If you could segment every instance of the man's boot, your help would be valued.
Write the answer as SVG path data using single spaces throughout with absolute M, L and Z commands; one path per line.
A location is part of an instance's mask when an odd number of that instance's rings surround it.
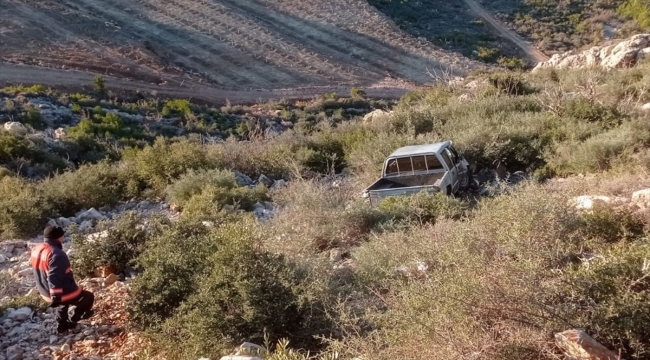
M 78 324 L 70 321 L 62 321 L 60 322 L 59 322 L 57 327 L 57 331 L 59 334 L 67 332 L 68 330 L 75 329 L 77 325 Z

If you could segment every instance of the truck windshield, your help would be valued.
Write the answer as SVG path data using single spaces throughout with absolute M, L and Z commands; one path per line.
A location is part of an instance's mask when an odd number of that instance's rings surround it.
M 423 171 L 440 170 L 444 170 L 443 166 L 436 155 L 427 155 L 425 156 L 419 156 L 395 158 L 388 161 L 386 169 L 386 175 L 396 175 Z

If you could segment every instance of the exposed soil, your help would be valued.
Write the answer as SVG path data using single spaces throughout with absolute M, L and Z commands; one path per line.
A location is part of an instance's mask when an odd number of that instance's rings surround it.
M 398 96 L 415 85 L 434 82 L 430 74 L 461 75 L 482 65 L 456 54 L 443 51 L 426 42 L 404 33 L 364 0 L 303 1 L 289 0 L 57 0 L 33 1 L 3 0 L 0 4 L 0 38 L 0 83 L 40 83 L 52 86 L 76 86 L 88 83 L 92 73 L 100 73 L 113 78 L 108 85 L 153 91 L 173 96 L 189 96 L 197 99 L 216 101 L 252 101 L 280 96 L 303 97 L 328 91 L 345 91 L 354 86 L 363 87 L 369 94 L 387 97 Z M 80 70 L 85 72 L 62 72 L 69 69 Z

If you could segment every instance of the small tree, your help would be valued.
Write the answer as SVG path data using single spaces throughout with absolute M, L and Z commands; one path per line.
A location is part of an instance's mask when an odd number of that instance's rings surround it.
M 354 98 L 363 98 L 366 96 L 366 92 L 363 90 L 357 87 L 351 89 L 351 97 Z
M 95 92 L 97 92 L 98 95 L 102 97 L 105 96 L 106 92 L 106 86 L 105 81 L 103 77 L 99 75 L 97 75 L 94 79 L 93 83 Z

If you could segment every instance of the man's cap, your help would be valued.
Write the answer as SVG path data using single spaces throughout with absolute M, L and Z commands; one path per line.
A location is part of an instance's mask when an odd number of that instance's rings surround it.
M 44 238 L 49 239 L 57 239 L 61 237 L 65 234 L 65 232 L 61 227 L 57 226 L 47 226 L 45 229 L 43 234 Z

